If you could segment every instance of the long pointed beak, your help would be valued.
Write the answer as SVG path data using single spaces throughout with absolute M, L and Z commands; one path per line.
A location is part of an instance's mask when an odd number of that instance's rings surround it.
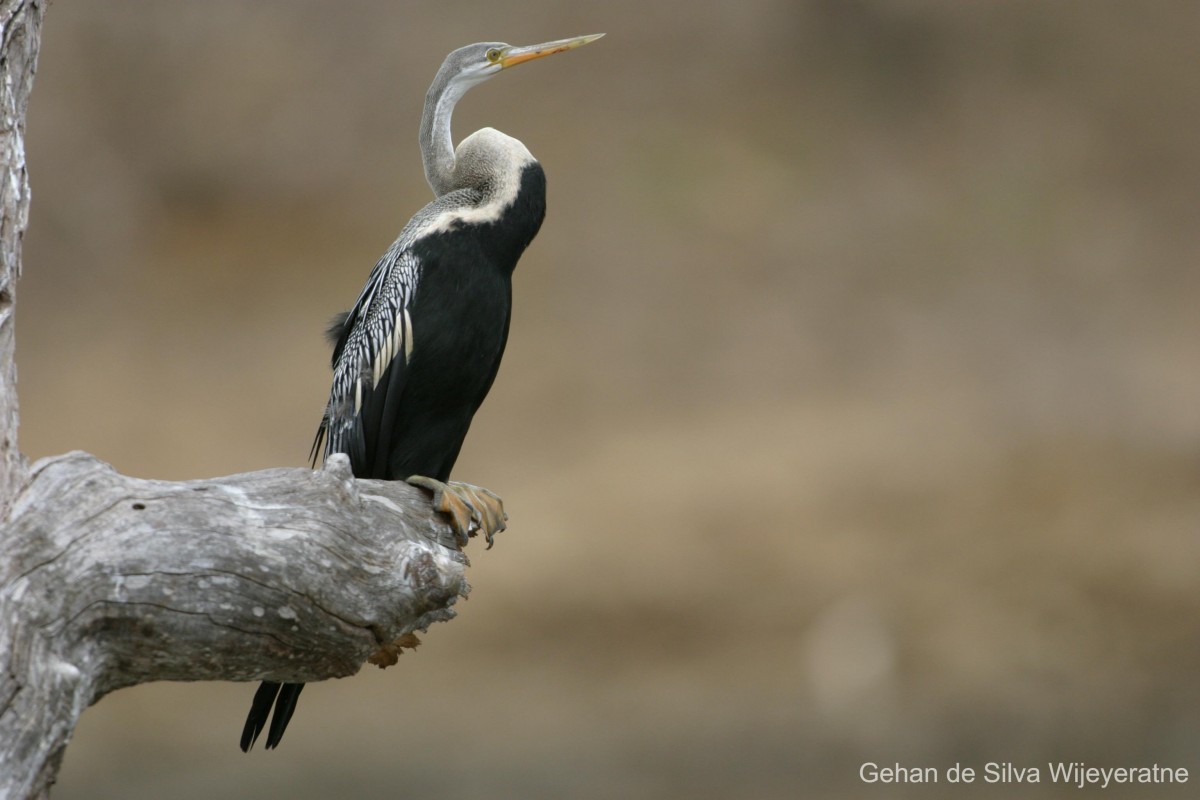
M 514 47 L 507 49 L 502 55 L 498 62 L 502 68 L 508 68 L 527 61 L 564 52 L 595 41 L 606 34 L 600 33 L 549 42 L 532 46 Z

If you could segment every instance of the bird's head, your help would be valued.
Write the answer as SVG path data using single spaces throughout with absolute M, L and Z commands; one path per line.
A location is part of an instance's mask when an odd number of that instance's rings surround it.
M 498 42 L 485 42 L 468 45 L 452 51 L 445 59 L 433 86 L 454 84 L 462 91 L 484 81 L 505 69 L 529 61 L 573 49 L 596 40 L 605 34 L 593 34 L 528 46 L 514 46 Z

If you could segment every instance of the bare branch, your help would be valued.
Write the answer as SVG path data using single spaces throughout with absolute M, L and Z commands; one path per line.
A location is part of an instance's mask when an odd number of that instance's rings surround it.
M 4 536 L 3 576 L 0 581 L 0 743 L 0 797 L 25 797 L 44 788 L 82 710 L 115 688 L 156 680 L 244 680 L 313 681 L 354 674 L 370 656 L 412 639 L 406 635 L 453 616 L 452 604 L 469 590 L 463 576 L 467 563 L 446 523 L 436 518 L 424 493 L 400 482 L 353 480 L 345 456 L 334 456 L 324 470 L 276 469 L 203 481 L 169 482 L 128 478 L 87 454 L 73 453 L 37 463 L 16 502 Z

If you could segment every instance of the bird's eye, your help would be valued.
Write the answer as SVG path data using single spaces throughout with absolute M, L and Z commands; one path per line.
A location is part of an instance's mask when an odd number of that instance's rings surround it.
M 501 54 L 500 49 L 496 48 L 490 48 L 486 53 L 486 57 L 490 63 L 496 63 L 500 60 Z

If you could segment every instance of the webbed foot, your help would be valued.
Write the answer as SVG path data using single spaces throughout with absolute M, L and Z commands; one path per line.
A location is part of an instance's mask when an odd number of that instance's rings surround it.
M 494 542 L 494 536 L 505 529 L 508 516 L 503 509 L 503 502 L 499 496 L 487 489 L 456 481 L 444 482 L 422 476 L 410 476 L 406 483 L 432 491 L 435 510 L 449 515 L 460 545 L 465 545 L 470 537 L 482 531 L 490 549 Z

